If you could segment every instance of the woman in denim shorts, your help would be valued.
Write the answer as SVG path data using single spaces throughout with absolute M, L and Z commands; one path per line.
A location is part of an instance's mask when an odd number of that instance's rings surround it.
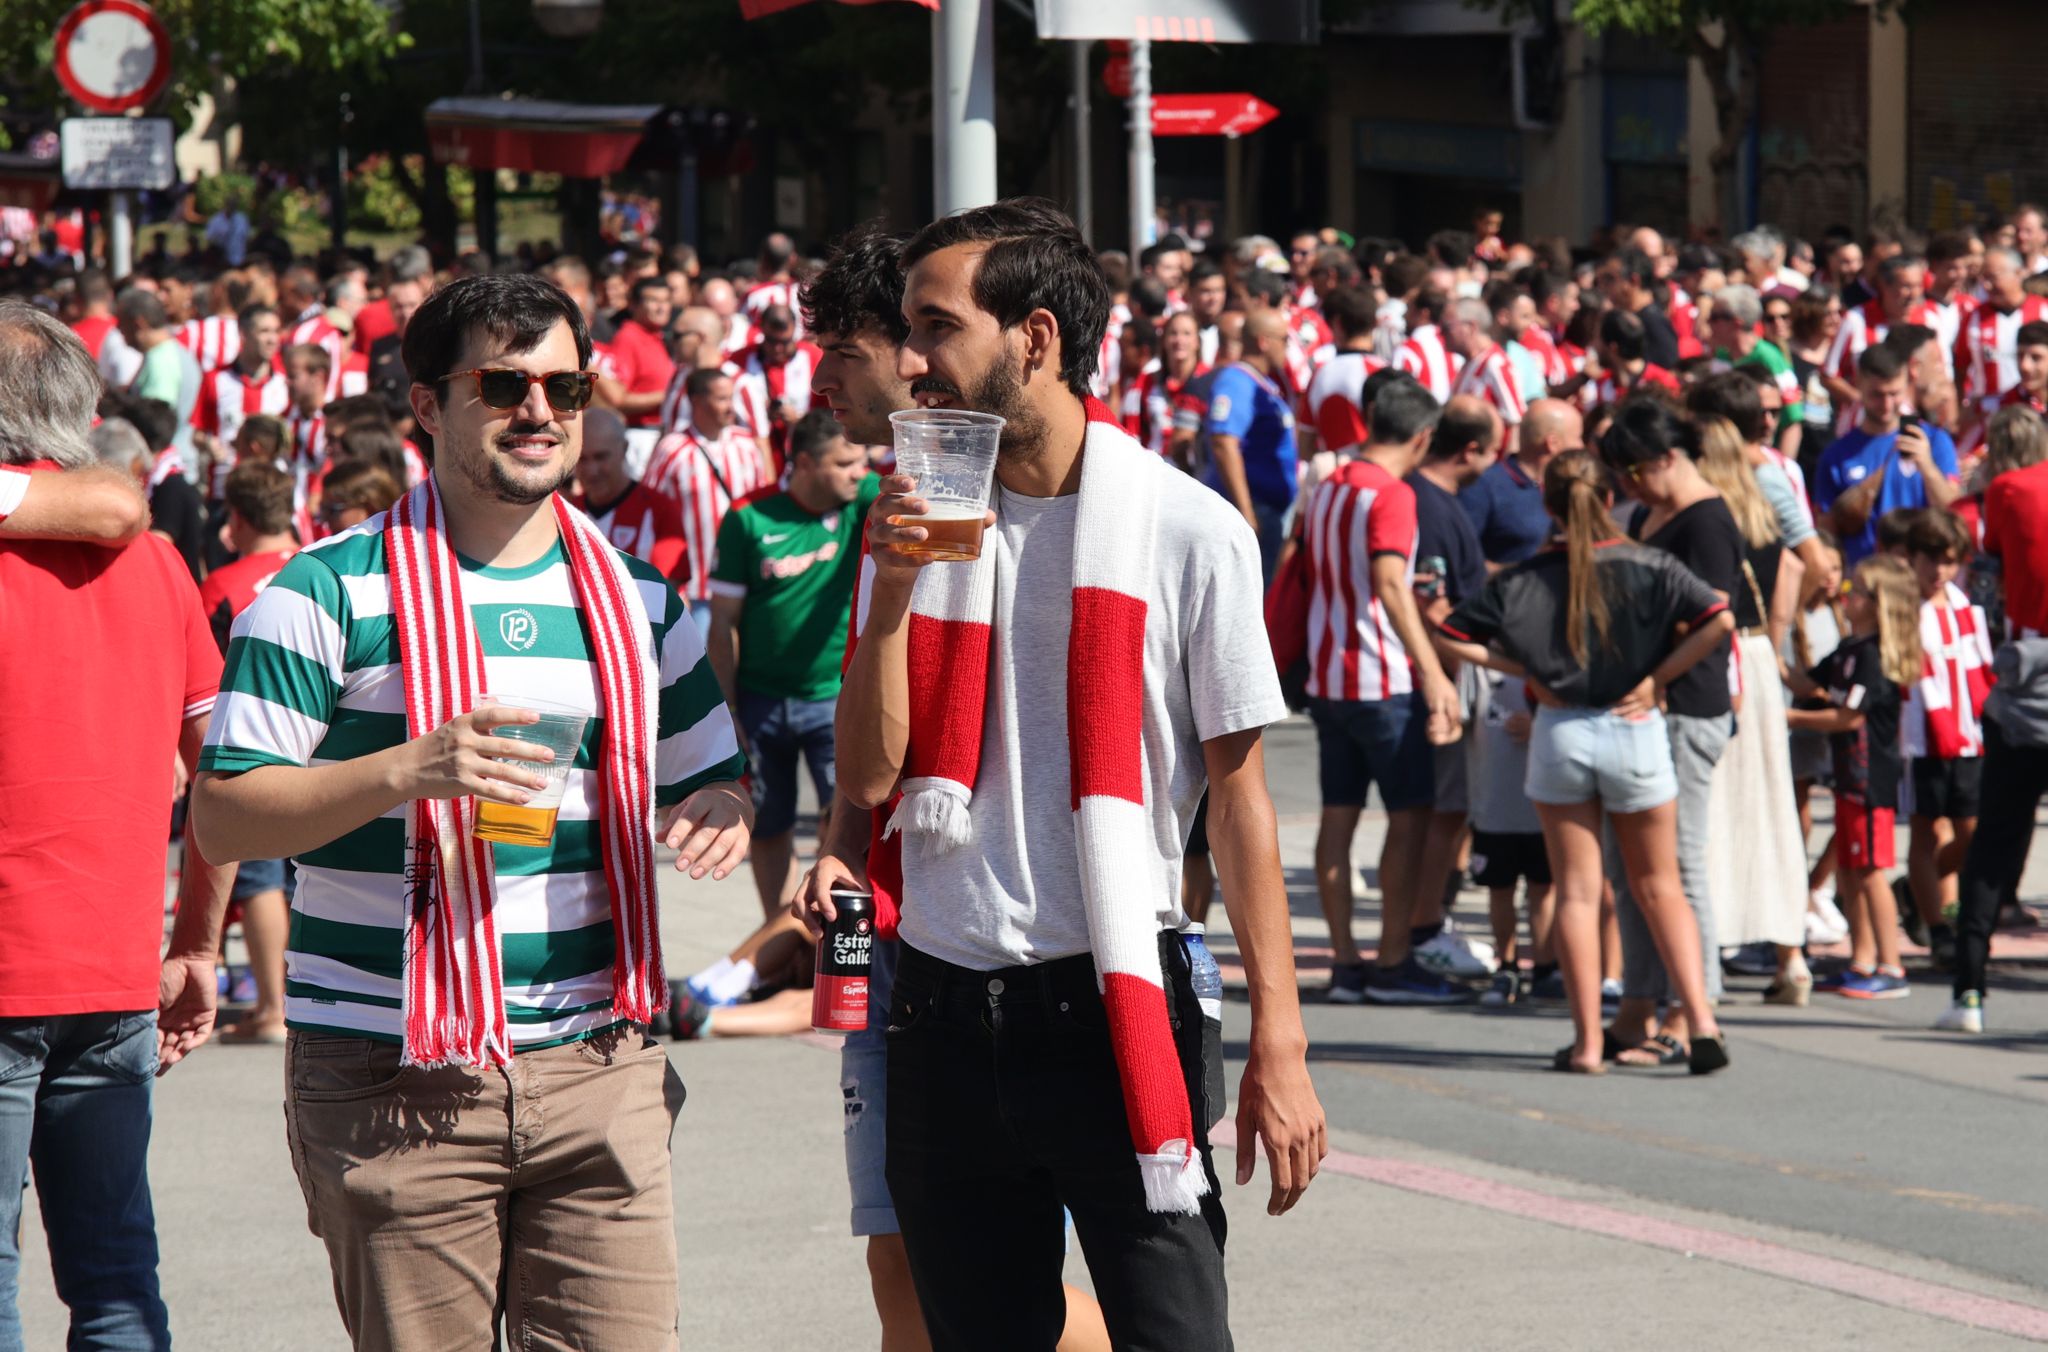
M 1438 642 L 1451 655 L 1526 678 L 1540 705 L 1531 734 L 1525 790 L 1538 809 L 1557 891 L 1555 933 L 1574 1026 L 1574 1045 L 1555 1054 L 1554 1068 L 1593 1075 L 1604 1071 L 1600 992 L 1601 827 L 1604 813 L 1620 843 L 1625 869 L 1694 1031 L 1689 1065 L 1695 1074 L 1721 1069 L 1728 1061 L 1704 987 L 1698 935 L 1676 871 L 1675 773 L 1658 700 L 1664 686 L 1712 652 L 1734 626 L 1725 601 L 1671 556 L 1618 538 L 1610 514 L 1613 488 L 1599 461 L 1586 452 L 1566 452 L 1553 459 L 1544 475 L 1544 503 L 1564 538 L 1523 563 L 1500 573 L 1442 623 Z

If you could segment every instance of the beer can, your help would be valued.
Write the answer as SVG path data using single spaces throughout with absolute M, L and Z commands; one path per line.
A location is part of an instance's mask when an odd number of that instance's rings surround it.
M 875 911 L 872 895 L 864 890 L 834 889 L 831 894 L 837 917 L 825 924 L 817 949 L 812 1018 L 814 1029 L 830 1032 L 854 1032 L 866 1029 L 868 1021 L 868 987 L 875 936 Z

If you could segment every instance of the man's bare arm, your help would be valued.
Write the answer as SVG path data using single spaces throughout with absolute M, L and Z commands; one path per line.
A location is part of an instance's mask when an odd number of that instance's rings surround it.
M 210 863 L 197 845 L 195 829 L 188 818 L 185 836 L 177 913 L 160 972 L 158 1023 L 158 1071 L 159 1075 L 209 1039 L 215 1022 L 218 995 L 214 962 L 220 950 L 225 917 L 237 869 L 233 863 Z M 178 750 L 179 762 L 188 773 L 196 769 L 210 715 L 202 714 L 184 720 Z
M 36 472 L 29 475 L 26 493 L 19 507 L 0 523 L 0 537 L 75 541 L 120 546 L 140 536 L 149 525 L 149 505 L 132 477 L 97 465 L 63 472 Z
M 1241 443 L 1237 437 L 1221 434 L 1213 434 L 1210 442 L 1211 454 L 1225 490 L 1225 494 L 1256 531 L 1257 523 L 1255 504 L 1250 492 L 1243 459 Z
M 552 753 L 529 742 L 488 735 L 489 729 L 538 721 L 533 710 L 485 705 L 422 737 L 376 753 L 323 766 L 266 765 L 235 773 L 208 771 L 199 775 L 191 797 L 194 834 L 209 858 L 222 861 L 298 856 L 336 839 L 414 799 L 474 796 L 506 804 L 521 805 L 546 784 L 543 776 L 499 758 L 528 761 L 549 759 Z
M 1223 893 L 1230 899 L 1231 930 L 1244 960 L 1252 1020 L 1250 1044 L 1238 1098 L 1236 1179 L 1241 1186 L 1251 1181 L 1255 1139 L 1264 1139 L 1271 1178 L 1268 1214 L 1281 1215 L 1299 1201 L 1327 1152 L 1326 1120 L 1306 1068 L 1307 1039 L 1301 1017 L 1293 954 L 1293 938 L 1277 838 L 1276 818 L 1266 784 L 1260 729 L 1253 729 L 1204 742 L 1204 758 L 1210 785 L 1208 821 L 1211 847 Z

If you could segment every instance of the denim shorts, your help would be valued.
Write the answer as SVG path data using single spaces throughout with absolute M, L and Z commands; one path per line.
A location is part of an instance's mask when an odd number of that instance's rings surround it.
M 1364 807 L 1371 784 L 1377 784 L 1386 810 L 1393 812 L 1434 806 L 1438 764 L 1427 736 L 1429 711 L 1419 692 L 1376 701 L 1312 700 L 1311 712 L 1317 731 L 1322 802 L 1328 807 Z
M 847 1035 L 842 1046 L 841 1086 L 844 1103 L 844 1137 L 847 1173 L 851 1197 L 851 1233 L 856 1237 L 900 1233 L 886 1178 L 887 1047 L 885 1033 L 900 945 L 898 941 L 877 939 L 872 948 L 867 1029 Z
M 284 891 L 287 885 L 286 861 L 282 859 L 247 860 L 240 863 L 231 892 L 231 901 L 238 903 L 269 891 Z
M 757 840 L 777 837 L 793 829 L 797 817 L 799 759 L 807 763 L 821 807 L 830 807 L 835 786 L 834 720 L 836 700 L 810 701 L 787 699 L 741 690 L 738 701 L 738 720 L 749 746 L 756 820 L 753 835 Z
M 1664 716 L 1655 712 L 1639 720 L 1627 720 L 1603 709 L 1542 707 L 1536 712 L 1530 739 L 1524 790 L 1533 802 L 1554 805 L 1572 805 L 1597 800 L 1610 813 L 1635 813 L 1676 800 L 1678 788 Z

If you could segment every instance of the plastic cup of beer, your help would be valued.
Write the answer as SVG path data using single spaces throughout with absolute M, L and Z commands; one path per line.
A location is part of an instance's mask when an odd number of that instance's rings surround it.
M 473 835 L 478 839 L 517 846 L 544 847 L 552 843 L 558 814 L 589 716 L 581 711 L 531 698 L 484 695 L 477 700 L 478 708 L 493 705 L 530 710 L 540 715 L 538 723 L 501 725 L 489 729 L 488 735 L 529 743 L 552 750 L 555 758 L 547 762 L 506 757 L 497 758 L 503 763 L 514 764 L 544 776 L 547 782 L 526 804 L 508 804 L 477 798 Z
M 896 545 L 902 553 L 947 561 L 969 561 L 978 559 L 1004 419 L 998 415 L 955 409 L 912 409 L 890 414 L 897 471 L 916 479 L 915 495 L 929 503 L 925 514 L 891 517 L 891 525 L 923 527 L 928 535 L 925 541 Z

